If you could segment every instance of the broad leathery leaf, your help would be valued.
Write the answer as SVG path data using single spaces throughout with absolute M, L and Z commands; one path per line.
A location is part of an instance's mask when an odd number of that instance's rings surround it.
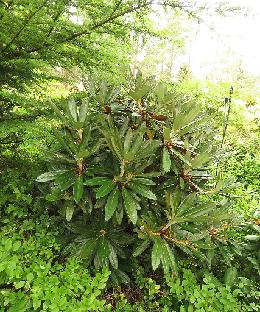
M 115 188 L 114 191 L 112 191 L 108 197 L 105 208 L 105 220 L 107 221 L 112 217 L 114 213 L 117 208 L 118 205 L 119 195 L 120 194 L 118 188 Z
M 72 98 L 71 97 L 68 101 L 68 108 L 71 116 L 76 123 L 77 121 L 77 105 L 74 99 Z
M 111 180 L 107 182 L 104 182 L 101 187 L 97 190 L 96 195 L 96 197 L 97 199 L 103 197 L 107 195 L 114 189 L 116 185 Z
M 134 134 L 132 129 L 130 127 L 127 131 L 127 132 L 125 136 L 124 145 L 124 154 L 125 154 L 129 151 L 132 141 L 133 137 L 133 133 Z
M 151 242 L 149 239 L 144 240 L 138 247 L 137 245 L 137 247 L 133 253 L 133 256 L 136 257 L 143 253 L 149 246 Z
M 193 168 L 197 168 L 201 166 L 209 160 L 209 154 L 205 152 L 206 153 L 202 153 L 196 156 L 194 159 L 190 161 L 191 165 Z
M 160 241 L 161 256 L 161 260 L 164 271 L 164 273 L 166 273 L 167 274 L 172 266 L 172 263 L 169 254 L 167 246 L 168 244 L 163 240 Z
M 232 268 L 228 268 L 225 273 L 224 277 L 224 281 L 226 285 L 231 286 L 233 285 L 236 280 L 237 276 L 237 272 L 238 273 L 236 268 L 234 267 L 230 267 Z
M 155 154 L 156 149 L 158 149 L 161 144 L 162 143 L 158 140 L 150 140 L 145 142 L 138 153 L 137 155 L 136 153 L 136 158 L 134 159 L 138 160 L 136 159 L 140 160 L 147 157 L 151 157 L 150 156 Z
M 170 141 L 171 139 L 171 129 L 166 127 L 163 129 L 163 137 L 164 143 L 166 143 Z
M 81 253 L 80 251 L 81 256 L 83 259 L 87 259 L 93 255 L 96 249 L 96 248 L 98 241 L 97 239 L 88 239 L 84 244 L 81 249 Z
M 166 173 L 170 171 L 171 167 L 171 160 L 169 152 L 167 148 L 165 146 L 163 149 L 163 153 L 162 162 L 163 172 L 167 172 Z
M 94 177 L 94 178 L 86 180 L 84 183 L 84 185 L 92 186 L 96 186 L 101 185 L 105 183 L 110 181 L 111 183 L 111 179 L 104 177 Z
M 62 174 L 65 174 L 63 173 L 68 172 L 68 170 L 59 170 L 55 171 L 47 172 L 43 174 L 42 174 L 38 177 L 37 177 L 36 181 L 39 182 L 46 182 L 55 180 L 55 178 Z
M 170 246 L 169 247 L 168 243 L 165 242 L 166 248 L 168 252 L 170 264 L 172 270 L 176 272 L 178 271 L 178 266 L 176 258 L 174 252 Z
M 118 267 L 118 259 L 117 254 L 115 249 L 111 243 L 107 243 L 109 244 L 110 253 L 109 256 L 109 260 L 113 268 L 117 269 Z
M 65 215 L 66 213 L 66 220 L 69 221 L 71 220 L 74 212 L 74 206 L 72 203 L 70 204 L 66 207 Z
M 122 206 L 120 207 L 116 210 L 116 215 L 115 213 L 117 223 L 120 225 L 122 222 L 123 217 L 124 213 L 123 207 Z
M 86 119 L 87 111 L 88 103 L 86 99 L 83 99 L 79 110 L 79 122 L 84 123 Z
M 124 155 L 125 160 L 132 161 L 137 155 L 137 153 L 140 149 L 144 141 L 143 136 L 144 135 L 141 135 L 137 137 L 134 142 L 129 151 L 126 153 Z
M 119 131 L 120 138 L 123 138 L 128 130 L 129 122 L 128 118 L 126 118 L 124 122 Z
M 196 193 L 191 193 L 186 196 L 181 202 L 181 192 L 179 188 L 177 188 L 175 192 L 178 193 L 177 197 L 179 201 L 178 208 L 176 211 L 177 211 L 177 215 L 180 216 L 188 211 L 192 211 L 192 210 L 194 207 L 194 202 L 197 197 Z
M 129 191 L 123 188 L 122 193 L 124 201 L 124 206 L 126 211 L 129 218 L 133 224 L 136 224 L 137 220 L 137 211 L 140 207 L 139 205 Z
M 157 199 L 155 194 L 151 191 L 145 186 L 141 184 L 133 183 L 129 183 L 129 187 L 136 193 L 142 195 L 142 196 L 147 198 L 150 199 L 155 200 Z
M 174 121 L 173 125 L 173 129 L 175 130 L 179 130 L 184 127 L 189 125 L 192 121 L 193 120 L 197 117 L 200 111 L 200 107 L 198 106 L 194 106 L 189 112 L 188 114 L 185 110 L 185 112 L 182 112 L 178 113 Z
M 152 266 L 153 270 L 155 271 L 158 267 L 161 261 L 162 249 L 161 251 L 160 244 L 160 240 L 155 240 L 155 242 L 152 248 L 151 258 Z
M 74 183 L 73 188 L 73 197 L 76 203 L 80 203 L 78 202 L 81 200 L 83 193 L 83 177 L 81 176 L 77 176 Z
M 107 239 L 104 236 L 98 239 L 99 242 L 97 246 L 97 256 L 100 262 L 101 266 L 106 265 L 108 263 L 110 252 L 109 243 Z
M 143 178 L 133 178 L 133 180 L 131 181 L 136 182 L 140 184 L 149 185 L 155 185 L 157 184 L 153 181 L 149 179 Z
M 61 190 L 62 191 L 64 191 L 68 189 L 74 182 L 76 177 L 73 171 L 71 170 L 69 171 L 64 173 L 60 175 L 55 178 L 55 184 L 57 184 Z

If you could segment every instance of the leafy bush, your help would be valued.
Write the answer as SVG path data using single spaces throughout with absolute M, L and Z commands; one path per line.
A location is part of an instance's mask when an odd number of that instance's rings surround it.
M 71 99 L 66 103 L 61 103 L 59 109 L 56 104 L 51 103 L 60 121 L 54 130 L 57 140 L 57 144 L 52 152 L 47 153 L 50 170 L 37 178 L 37 182 L 48 182 L 52 192 L 46 198 L 60 208 L 60 212 L 68 222 L 67 228 L 74 234 L 72 243 L 67 249 L 85 259 L 88 265 L 93 263 L 96 268 L 109 267 L 112 271 L 114 282 L 127 281 L 127 277 L 117 258 L 128 258 L 132 254 L 138 257 L 146 248 L 151 254 L 151 263 L 154 271 L 161 265 L 165 273 L 177 271 L 177 258 L 186 254 L 207 263 L 208 261 L 203 250 L 210 248 L 212 239 L 224 223 L 228 223 L 232 216 L 229 212 L 229 204 L 226 199 L 215 203 L 211 196 L 220 191 L 224 195 L 229 186 L 221 181 L 213 182 L 209 167 L 205 167 L 214 157 L 214 146 L 208 122 L 203 111 L 192 101 L 175 102 L 176 96 L 161 84 L 156 86 L 153 82 L 144 80 L 139 73 L 128 91 L 121 93 L 104 83 L 99 86 L 91 84 L 89 88 L 90 96 L 81 102 Z

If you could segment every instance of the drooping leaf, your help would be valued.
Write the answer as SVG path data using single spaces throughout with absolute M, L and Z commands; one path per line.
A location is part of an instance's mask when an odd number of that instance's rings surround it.
M 60 175 L 55 178 L 55 184 L 57 184 L 61 190 L 61 191 L 65 191 L 66 190 L 73 185 L 76 178 L 76 177 L 73 171 L 71 170 L 67 172 L 64 172 L 66 173 Z
M 170 141 L 171 139 L 171 129 L 166 127 L 163 129 L 163 137 L 164 143 L 166 143 Z
M 107 182 L 111 181 L 111 179 L 104 177 L 95 177 L 90 179 L 89 179 L 84 182 L 84 185 L 91 186 L 95 186 L 102 185 Z
M 201 166 L 209 160 L 209 154 L 205 152 L 206 153 L 202 153 L 198 155 L 192 160 L 191 161 L 191 165 L 193 168 L 197 168 Z
M 138 153 L 135 158 L 135 160 L 140 160 L 144 158 L 150 157 L 150 156 L 155 154 L 156 150 L 157 149 L 158 149 L 161 144 L 162 143 L 158 140 L 151 140 L 147 141 L 143 144 L 141 149 Z
M 155 242 L 152 248 L 151 258 L 152 266 L 153 270 L 155 271 L 158 267 L 161 261 L 162 251 L 160 247 L 160 244 L 159 240 L 155 240 Z
M 109 180 L 109 181 L 103 183 L 99 189 L 98 189 L 96 193 L 96 197 L 97 199 L 103 197 L 107 195 L 114 189 L 116 185 L 112 182 L 114 181 Z
M 74 212 L 75 207 L 74 207 L 73 203 L 69 203 L 66 207 L 65 213 L 66 215 L 66 220 L 69 221 L 71 220 Z
M 138 256 L 146 250 L 149 246 L 151 242 L 149 239 L 144 240 L 138 247 L 137 245 L 137 247 L 133 253 L 133 256 L 136 257 Z
M 118 188 L 115 188 L 114 191 L 112 191 L 108 197 L 105 208 L 105 220 L 108 221 L 113 215 L 116 209 L 117 209 L 119 196 L 119 192 Z
M 80 199 L 81 200 L 83 193 L 83 177 L 81 176 L 77 176 L 74 183 L 73 188 L 73 197 L 76 203 L 79 203 Z
M 133 183 L 129 183 L 129 187 L 136 193 L 142 195 L 142 196 L 147 198 L 150 199 L 155 200 L 157 199 L 156 195 L 145 186 L 141 184 Z
M 83 259 L 87 259 L 93 255 L 95 251 L 98 241 L 97 239 L 91 238 L 86 241 L 81 248 L 80 254 Z
M 168 172 L 170 171 L 171 167 L 171 160 L 169 152 L 167 148 L 165 146 L 163 149 L 163 154 L 162 161 L 163 171 L 167 173 Z
M 83 99 L 79 110 L 79 121 L 82 123 L 84 123 L 86 118 L 87 113 L 87 109 L 88 105 L 87 104 L 87 100 L 85 99 Z
M 117 269 L 118 267 L 118 259 L 116 251 L 112 244 L 109 243 L 110 252 L 109 256 L 109 260 L 113 268 Z
M 129 191 L 123 188 L 122 193 L 124 201 L 124 206 L 126 211 L 129 218 L 133 224 L 136 224 L 137 220 L 137 211 L 140 207 L 139 205 Z
M 68 108 L 71 116 L 76 123 L 77 121 L 77 106 L 75 100 L 72 98 L 71 97 L 68 101 Z
M 38 177 L 37 177 L 36 181 L 39 182 L 46 182 L 55 180 L 55 178 L 62 174 L 63 174 L 69 170 L 58 170 L 56 171 L 47 172 L 43 174 L 42 174 Z

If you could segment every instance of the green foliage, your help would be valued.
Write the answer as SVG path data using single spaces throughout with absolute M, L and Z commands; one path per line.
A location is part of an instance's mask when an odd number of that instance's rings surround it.
M 236 284 L 231 287 L 222 283 L 209 273 L 197 272 L 196 276 L 190 269 L 182 269 L 179 277 L 167 276 L 165 283 L 154 278 L 144 276 L 142 270 L 138 269 L 136 275 L 136 285 L 131 285 L 131 289 L 127 289 L 115 294 L 114 297 L 115 306 L 114 311 L 166 311 L 217 311 L 257 311 L 259 307 L 257 303 L 259 292 L 254 284 L 242 277 Z M 135 303 L 129 303 L 133 300 L 139 300 Z M 196 277 L 197 274 L 201 274 L 201 278 Z M 249 302 L 252 297 L 255 302 Z M 251 287 L 251 295 L 248 288 Z
M 155 87 L 153 81 L 145 80 L 139 72 L 136 81 L 130 83 L 132 87 L 126 95 L 120 95 L 115 90 L 104 83 L 91 89 L 89 98 L 80 101 L 71 99 L 59 108 L 56 104 L 50 103 L 61 122 L 55 132 L 58 143 L 47 156 L 51 170 L 37 177 L 37 182 L 47 182 L 52 192 L 45 198 L 58 206 L 61 214 L 69 221 L 68 228 L 75 234 L 71 243 L 72 250 L 86 259 L 86 264 L 94 263 L 96 268 L 109 267 L 115 274 L 113 278 L 117 280 L 118 273 L 126 281 L 118 258 L 127 258 L 131 249 L 136 247 L 134 254 L 138 257 L 146 248 L 151 254 L 151 263 L 154 271 L 161 265 L 165 273 L 177 271 L 177 259 L 186 254 L 190 257 L 194 257 L 206 265 L 208 261 L 204 250 L 212 247 L 212 237 L 210 229 L 216 229 L 233 218 L 228 211 L 229 205 L 227 199 L 216 203 L 211 196 L 221 191 L 224 195 L 229 187 L 220 182 L 214 187 L 213 183 L 207 183 L 212 177 L 206 165 L 214 156 L 207 133 L 197 131 L 208 127 L 203 120 L 203 113 L 194 103 L 188 102 L 173 104 L 176 96 L 161 84 Z M 156 102 L 159 110 L 164 109 L 166 115 L 160 115 L 156 110 Z M 155 92 L 150 91 L 153 85 Z
M 12 225 L 14 221 L 12 215 L 16 215 L 17 211 L 20 207 L 15 207 L 16 211 L 9 208 L 1 230 L 0 261 L 0 285 L 1 289 L 0 296 L 0 304 L 1 310 L 10 311 L 70 311 L 74 310 L 81 311 L 102 311 L 106 301 L 98 299 L 106 285 L 109 276 L 109 272 L 104 270 L 93 277 L 89 274 L 78 260 L 74 258 L 67 259 L 62 259 L 59 255 L 61 246 L 56 239 L 57 234 L 53 229 L 55 224 L 45 214 L 35 220 L 27 217 L 21 210 L 15 226 Z

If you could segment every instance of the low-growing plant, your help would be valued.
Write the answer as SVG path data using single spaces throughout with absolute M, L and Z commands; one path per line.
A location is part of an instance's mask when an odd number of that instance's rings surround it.
M 54 224 L 46 214 L 39 217 L 36 220 L 26 214 L 22 216 L 21 210 L 19 218 L 15 220 L 11 218 L 12 212 L 9 210 L 9 222 L 2 227 L 0 236 L 1 240 L 0 247 L 0 310 L 13 312 L 46 311 L 54 312 L 65 311 L 104 311 L 105 301 L 99 298 L 103 290 L 106 286 L 110 272 L 106 269 L 92 277 L 79 260 L 74 257 L 67 259 L 62 258 L 60 252 L 61 247 L 56 238 L 57 235 Z

